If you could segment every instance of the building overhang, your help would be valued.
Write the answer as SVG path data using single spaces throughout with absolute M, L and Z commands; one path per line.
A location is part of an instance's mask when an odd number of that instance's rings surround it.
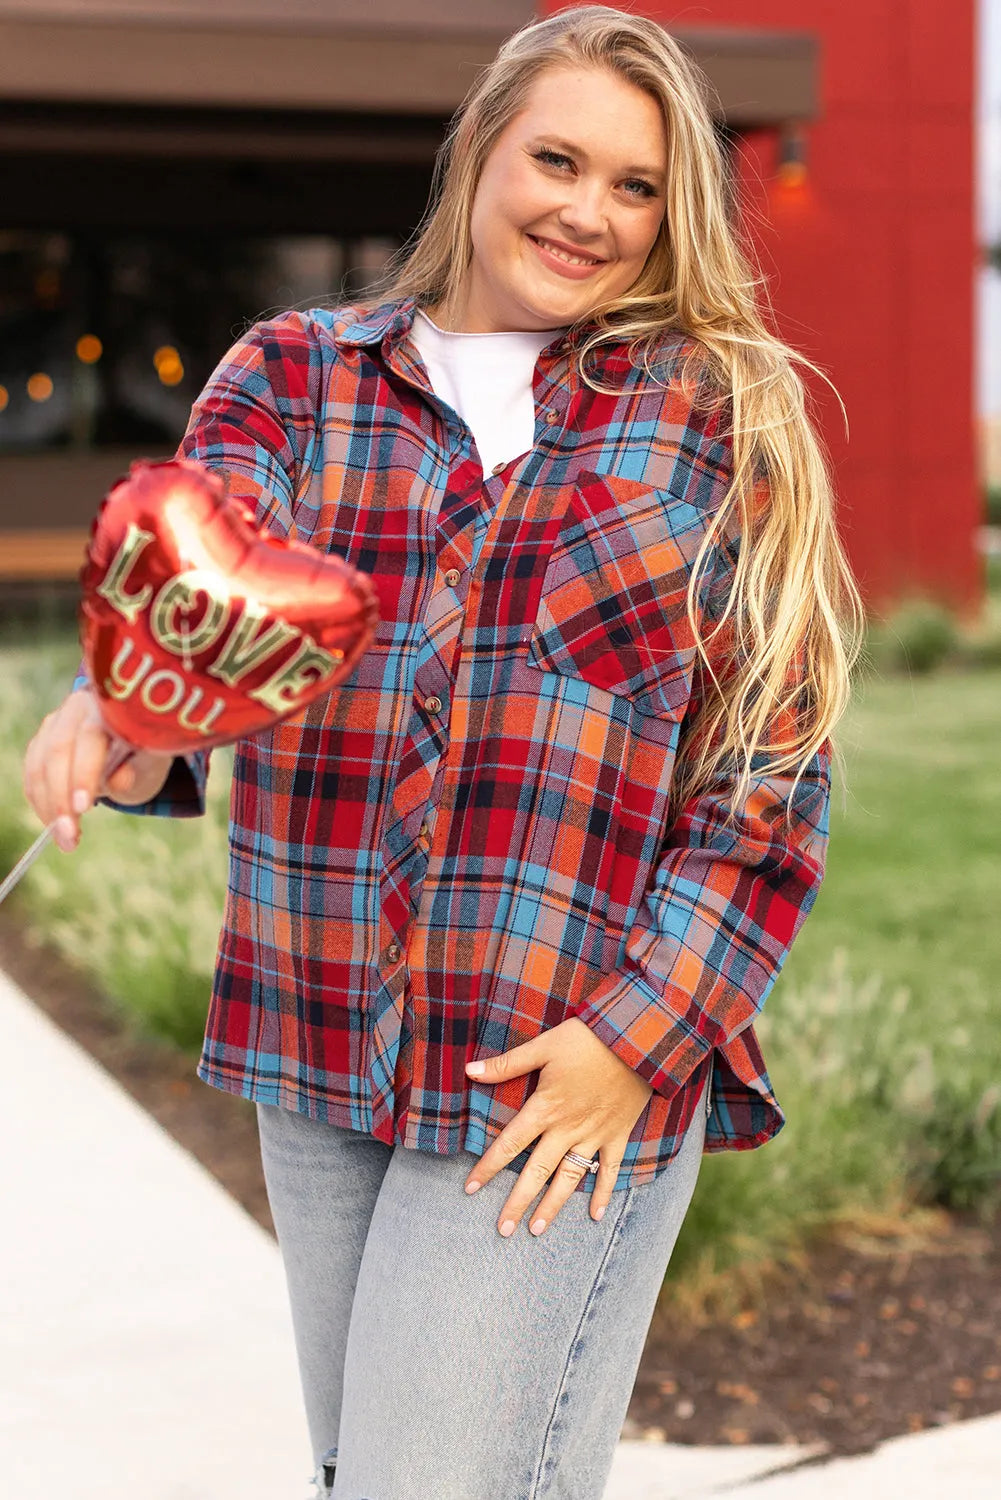
M 425 0 L 417 25 L 410 0 L 294 0 L 80 0 L 0 0 L 0 101 L 49 101 L 60 104 L 229 110 L 324 111 L 450 116 L 504 39 L 533 13 L 519 0 Z M 715 117 L 734 129 L 812 119 L 818 112 L 817 41 L 811 34 L 769 30 L 668 28 L 695 58 L 711 82 Z

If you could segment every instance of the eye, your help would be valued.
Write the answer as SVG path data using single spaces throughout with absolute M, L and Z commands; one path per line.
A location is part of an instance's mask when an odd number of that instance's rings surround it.
M 533 153 L 533 158 L 556 170 L 561 170 L 565 167 L 573 167 L 574 163 L 567 154 L 546 147 L 542 147 Z M 627 190 L 627 195 L 645 199 L 654 198 L 657 194 L 657 189 L 645 179 L 628 179 L 624 185 Z
M 543 147 L 534 153 L 535 159 L 543 162 L 547 165 L 564 164 L 572 165 L 571 159 L 563 153 Z

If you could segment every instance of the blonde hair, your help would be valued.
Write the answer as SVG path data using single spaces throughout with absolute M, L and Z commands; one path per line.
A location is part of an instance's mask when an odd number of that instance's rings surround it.
M 611 71 L 655 97 L 664 112 L 669 150 L 667 201 L 663 224 L 639 278 L 626 292 L 589 310 L 578 350 L 582 380 L 600 391 L 584 370 L 586 356 L 603 344 L 628 342 L 628 354 L 656 379 L 649 360 L 668 331 L 688 337 L 681 381 L 697 401 L 724 415 L 719 435 L 732 439 L 732 480 L 710 524 L 689 578 L 687 608 L 697 650 L 715 687 L 698 707 L 675 766 L 673 806 L 736 770 L 730 810 L 747 796 L 752 776 L 792 773 L 788 798 L 816 753 L 826 747 L 849 699 L 851 669 L 860 649 L 862 606 L 835 525 L 833 488 L 824 452 L 807 412 L 805 388 L 793 362 L 815 371 L 839 396 L 824 371 L 771 332 L 755 300 L 763 281 L 727 215 L 734 186 L 713 126 L 707 79 L 666 31 L 649 18 L 598 5 L 572 7 L 528 24 L 510 36 L 470 90 L 454 119 L 436 161 L 429 208 L 413 237 L 367 297 L 412 296 L 423 306 L 449 305 L 457 296 L 472 255 L 471 209 L 482 168 L 501 132 L 524 107 L 536 76 L 554 66 L 583 65 Z M 705 638 L 700 633 L 698 602 L 716 551 L 742 536 L 727 603 Z M 724 645 L 722 674 L 713 671 L 707 647 L 718 635 Z

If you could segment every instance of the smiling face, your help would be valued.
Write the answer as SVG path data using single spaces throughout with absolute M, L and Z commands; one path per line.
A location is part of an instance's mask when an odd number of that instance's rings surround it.
M 447 312 L 435 309 L 453 331 L 484 332 L 542 329 L 570 324 L 604 301 L 624 293 L 638 279 L 664 219 L 667 164 L 667 138 L 661 106 L 652 96 L 609 70 L 562 66 L 546 70 L 534 80 L 525 108 L 506 125 L 484 164 L 470 216 L 473 253 L 457 304 Z

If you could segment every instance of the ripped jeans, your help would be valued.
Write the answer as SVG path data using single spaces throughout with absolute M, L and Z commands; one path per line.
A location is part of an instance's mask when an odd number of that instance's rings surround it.
M 397 1146 L 278 1107 L 257 1105 L 264 1173 L 286 1273 L 318 1494 L 331 1500 L 601 1500 L 661 1284 L 696 1182 L 704 1142 L 705 1110 L 699 1107 L 679 1153 L 652 1182 L 614 1193 L 602 1221 L 589 1218 L 590 1192 L 576 1191 L 540 1237 L 528 1233 L 529 1212 L 508 1240 L 499 1234 L 496 1221 L 518 1174 L 504 1168 L 471 1197 L 462 1188 L 474 1160 L 469 1153 L 446 1157 Z

